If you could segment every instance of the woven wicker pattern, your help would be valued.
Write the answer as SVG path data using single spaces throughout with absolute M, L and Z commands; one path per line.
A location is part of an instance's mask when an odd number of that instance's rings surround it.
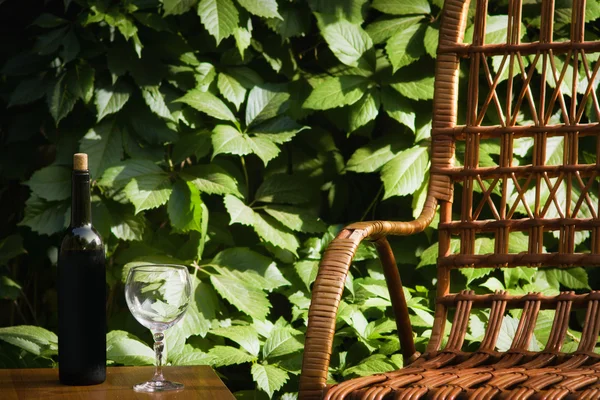
M 325 252 L 313 290 L 300 386 L 300 399 L 420 399 L 493 399 L 600 399 L 600 355 L 593 353 L 600 330 L 600 292 L 581 293 L 565 292 L 553 297 L 534 293 L 517 296 L 502 292 L 479 296 L 472 291 L 450 292 L 451 270 L 466 267 L 506 268 L 524 266 L 563 268 L 600 265 L 600 224 L 596 192 L 600 166 L 597 156 L 590 163 L 580 159 L 579 147 L 597 155 L 600 149 L 600 123 L 586 121 L 586 106 L 594 121 L 600 121 L 600 108 L 593 81 L 597 81 L 600 64 L 592 54 L 600 52 L 600 41 L 584 41 L 586 0 L 573 0 L 569 38 L 565 41 L 554 39 L 555 0 L 539 1 L 540 29 L 539 42 L 522 43 L 522 0 L 508 0 L 507 43 L 485 44 L 488 0 L 476 0 L 472 42 L 462 43 L 470 5 L 468 0 L 446 0 L 444 7 L 437 58 L 431 152 L 432 164 L 428 198 L 421 216 L 413 222 L 376 221 L 353 224 L 342 231 Z M 405 367 L 399 371 L 354 379 L 329 387 L 326 383 L 337 310 L 343 292 L 346 275 L 360 241 L 373 240 L 378 251 L 391 295 Z M 425 355 L 416 352 L 398 270 L 386 236 L 416 234 L 427 227 L 440 208 L 437 300 L 433 330 Z M 489 323 L 478 351 L 465 353 L 462 348 L 473 308 L 489 308 Z M 575 308 L 586 308 L 585 324 L 577 352 L 567 354 L 561 352 L 571 311 Z M 540 353 L 528 351 L 540 309 L 556 310 L 547 345 Z M 496 350 L 501 324 L 508 309 L 523 309 L 510 350 L 503 353 Z M 534 142 L 530 164 L 520 166 L 513 157 L 523 139 Z M 481 144 L 494 138 L 501 146 L 498 160 L 480 160 Z M 528 241 L 527 252 L 514 252 L 510 241 L 516 231 Z M 589 232 L 591 252 L 577 253 L 576 236 Z M 494 252 L 479 254 L 478 238 L 494 239 Z M 545 241 L 551 232 L 559 239 L 558 251 L 546 252 Z M 441 349 L 449 309 L 453 311 L 453 323 L 445 347 Z M 460 65 L 468 66 L 468 76 L 459 77 Z M 452 248 L 452 239 L 459 240 L 458 250 Z M 583 80 L 573 71 L 583 71 Z M 561 146 L 562 152 L 550 151 Z

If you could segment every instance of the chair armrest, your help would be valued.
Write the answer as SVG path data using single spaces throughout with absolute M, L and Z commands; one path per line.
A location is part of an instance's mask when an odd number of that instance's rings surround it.
M 320 399 L 325 389 L 334 335 L 337 312 L 342 295 L 347 274 L 359 244 L 365 239 L 374 241 L 382 264 L 394 311 L 404 359 L 407 365 L 420 355 L 415 350 L 407 307 L 399 274 L 392 251 L 386 238 L 387 235 L 409 235 L 421 232 L 430 224 L 435 214 L 437 200 L 433 197 L 429 197 L 421 214 L 416 220 L 409 222 L 377 221 L 356 223 L 344 228 L 329 245 L 322 257 L 317 277 L 313 286 L 312 298 L 308 316 L 308 321 L 300 382 L 300 399 Z

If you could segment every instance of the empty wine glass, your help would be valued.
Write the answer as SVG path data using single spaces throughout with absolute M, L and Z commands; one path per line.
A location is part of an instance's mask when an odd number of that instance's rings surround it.
M 140 392 L 152 392 L 183 389 L 184 385 L 180 383 L 165 380 L 162 372 L 165 331 L 182 319 L 188 306 L 192 288 L 190 276 L 187 267 L 179 265 L 154 264 L 131 267 L 127 277 L 125 287 L 125 296 L 130 311 L 139 323 L 151 330 L 154 340 L 154 347 L 156 358 L 156 367 L 154 377 L 149 381 L 134 385 L 133 390 Z

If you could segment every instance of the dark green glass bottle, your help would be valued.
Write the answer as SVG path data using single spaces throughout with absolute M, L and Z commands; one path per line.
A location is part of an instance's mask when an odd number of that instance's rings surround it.
M 58 338 L 59 378 L 61 383 L 69 385 L 90 385 L 102 383 L 106 377 L 106 277 L 104 245 L 99 234 L 92 226 L 90 189 L 90 176 L 87 165 L 87 155 L 82 153 L 74 154 L 74 167 L 72 175 L 72 193 L 71 222 L 61 244 L 58 261 Z

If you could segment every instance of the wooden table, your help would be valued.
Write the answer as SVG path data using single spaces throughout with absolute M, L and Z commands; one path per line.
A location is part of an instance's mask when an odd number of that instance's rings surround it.
M 172 366 L 164 368 L 164 374 L 167 379 L 183 383 L 186 387 L 180 391 L 147 394 L 134 392 L 132 388 L 134 384 L 146 381 L 152 377 L 154 367 L 107 367 L 107 378 L 105 382 L 99 385 L 85 386 L 65 386 L 58 382 L 58 369 L 0 369 L 0 399 L 4 400 L 29 399 L 79 399 L 83 400 L 142 399 L 148 400 L 155 399 L 174 399 L 180 400 L 188 399 L 201 400 L 205 399 L 226 400 L 231 400 L 235 398 L 214 371 L 209 366 Z

